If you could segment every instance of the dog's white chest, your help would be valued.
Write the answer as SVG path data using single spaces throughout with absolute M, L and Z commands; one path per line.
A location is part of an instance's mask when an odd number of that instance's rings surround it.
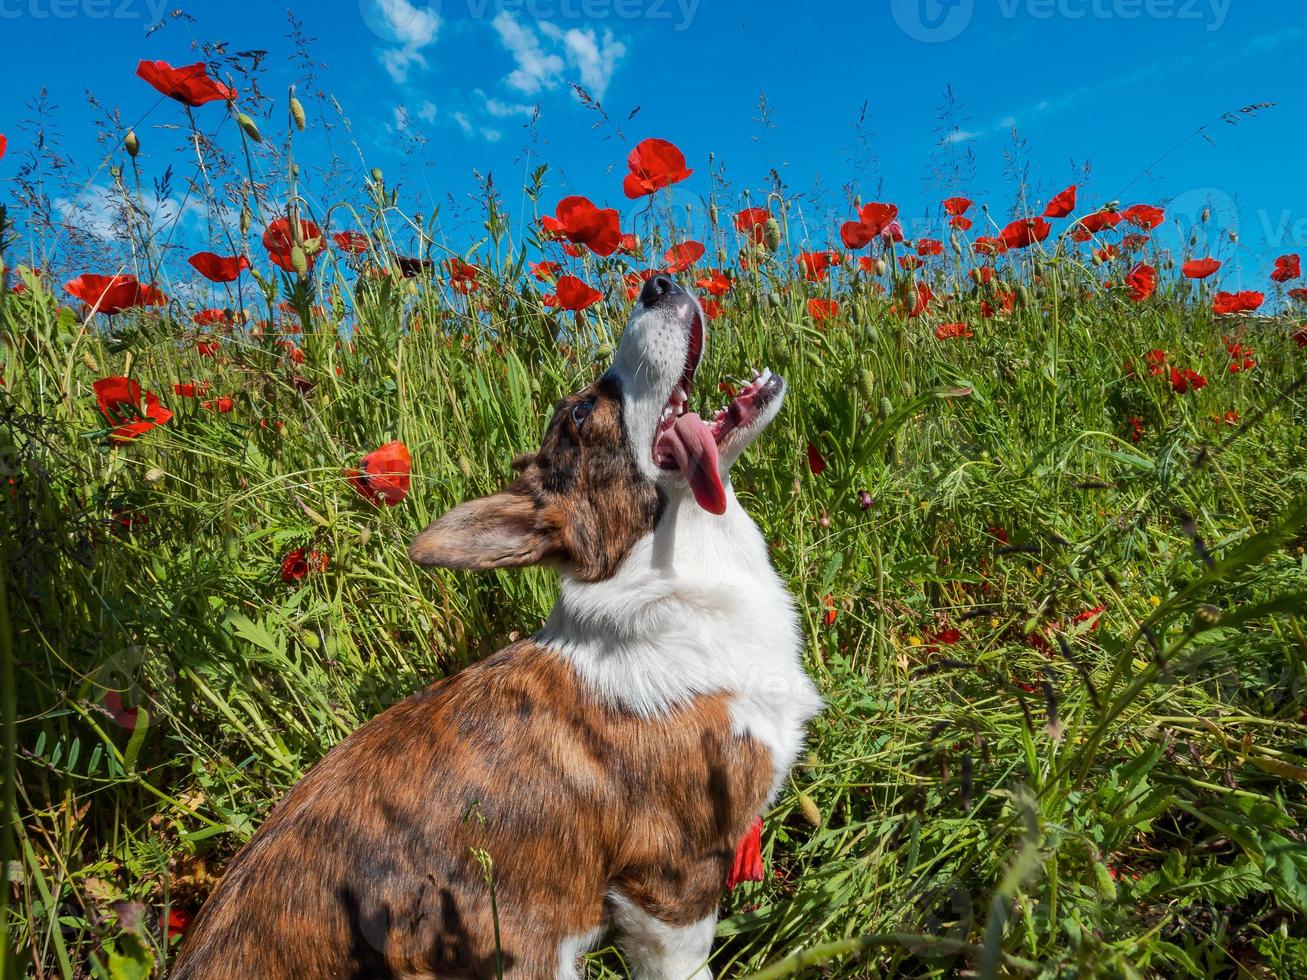
M 537 640 L 567 655 L 585 681 L 604 698 L 644 715 L 658 715 L 699 695 L 729 692 L 734 730 L 766 745 L 773 758 L 775 792 L 802 747 L 806 723 L 820 709 L 821 700 L 802 665 L 802 646 L 793 601 L 771 565 L 761 533 L 733 499 L 727 513 L 719 517 L 704 513 L 690 500 L 664 516 L 655 533 L 637 543 L 616 576 L 597 584 L 565 579 L 559 601 Z

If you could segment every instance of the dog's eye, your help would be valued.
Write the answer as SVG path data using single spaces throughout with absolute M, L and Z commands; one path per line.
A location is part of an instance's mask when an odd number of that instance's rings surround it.
M 575 425 L 579 430 L 590 416 L 593 410 L 595 403 L 594 399 L 587 399 L 574 405 L 572 409 L 572 419 Z

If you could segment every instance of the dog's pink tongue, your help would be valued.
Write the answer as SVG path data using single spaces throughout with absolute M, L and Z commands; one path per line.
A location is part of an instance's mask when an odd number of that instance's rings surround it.
M 673 455 L 680 470 L 686 475 L 697 503 L 711 513 L 719 515 L 725 512 L 727 505 L 726 495 L 718 470 L 718 448 L 709 428 L 696 413 L 686 413 L 678 418 L 672 428 L 662 434 L 658 439 Z

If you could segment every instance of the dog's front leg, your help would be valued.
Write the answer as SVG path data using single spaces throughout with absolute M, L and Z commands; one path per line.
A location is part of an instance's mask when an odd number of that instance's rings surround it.
M 637 980 L 712 980 L 712 973 L 707 964 L 715 934 L 716 910 L 700 919 L 682 923 L 669 922 L 658 917 L 618 892 L 610 896 L 613 910 L 612 923 L 618 934 L 618 943 L 632 967 L 632 976 Z

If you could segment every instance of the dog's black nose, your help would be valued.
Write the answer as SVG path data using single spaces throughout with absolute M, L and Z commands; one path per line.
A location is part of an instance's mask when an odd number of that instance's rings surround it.
M 647 308 L 655 305 L 667 297 L 684 292 L 671 277 L 663 274 L 658 274 L 645 281 L 639 297 L 641 304 Z

